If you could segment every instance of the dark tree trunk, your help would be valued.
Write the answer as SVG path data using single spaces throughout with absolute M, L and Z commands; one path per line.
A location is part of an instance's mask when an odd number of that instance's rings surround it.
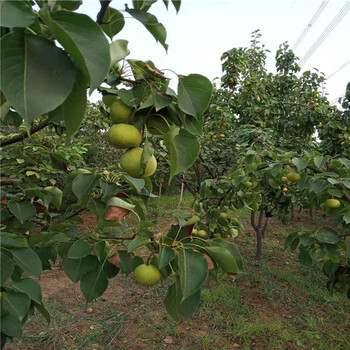
M 251 224 L 254 229 L 256 233 L 257 241 L 257 246 L 255 259 L 259 260 L 261 259 L 262 251 L 263 240 L 263 236 L 265 233 L 267 226 L 267 217 L 263 226 L 264 210 L 261 209 L 259 213 L 258 223 L 256 225 L 255 218 L 255 212 L 251 211 Z

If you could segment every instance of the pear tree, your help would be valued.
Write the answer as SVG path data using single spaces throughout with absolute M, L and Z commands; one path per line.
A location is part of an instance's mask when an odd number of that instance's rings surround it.
M 169 181 L 192 165 L 198 156 L 200 147 L 198 138 L 202 130 L 204 113 L 208 107 L 212 93 L 212 83 L 200 74 L 178 75 L 177 92 L 169 87 L 169 79 L 153 62 L 129 59 L 128 40 L 119 39 L 125 24 L 125 17 L 131 17 L 142 24 L 145 28 L 164 49 L 168 49 L 166 29 L 150 11 L 155 1 L 134 1 L 122 10 L 118 1 L 102 0 L 95 20 L 78 11 L 82 1 L 22 0 L 14 1 L 6 0 L 1 2 L 1 122 L 10 126 L 8 136 L 1 139 L 1 149 L 8 154 L 7 162 L 30 164 L 35 161 L 23 154 L 21 158 L 10 157 L 11 151 L 20 143 L 29 144 L 31 137 L 41 134 L 43 144 L 50 133 L 57 132 L 71 142 L 82 129 L 89 96 L 96 90 L 101 94 L 101 112 L 107 139 L 116 151 L 122 150 L 123 154 L 115 159 L 114 173 L 76 167 L 71 173 L 65 159 L 49 151 L 48 155 L 68 174 L 64 185 L 41 186 L 40 182 L 20 180 L 15 173 L 6 178 L 1 177 L 1 331 L 1 347 L 9 340 L 22 335 L 22 328 L 33 313 L 38 311 L 49 322 L 50 316 L 42 296 L 39 277 L 59 260 L 64 272 L 74 284 L 78 284 L 87 302 L 97 299 L 105 292 L 111 279 L 120 273 L 134 276 L 135 282 L 149 286 L 171 279 L 164 301 L 165 307 L 173 319 L 189 318 L 199 305 L 201 289 L 209 273 L 238 273 L 242 267 L 240 254 L 232 244 L 222 239 L 213 240 L 208 237 L 192 235 L 193 224 L 189 218 L 180 218 L 165 232 L 156 232 L 156 223 L 147 220 L 147 200 L 153 196 L 151 177 L 158 167 L 150 137 L 151 133 L 160 133 L 166 148 L 169 167 Z M 94 214 L 99 223 L 88 232 L 77 228 L 86 212 Z M 179 12 L 181 0 L 163 1 L 166 8 L 172 6 Z M 139 254 L 139 247 L 144 247 L 147 253 Z M 36 172 L 27 176 L 41 176 Z

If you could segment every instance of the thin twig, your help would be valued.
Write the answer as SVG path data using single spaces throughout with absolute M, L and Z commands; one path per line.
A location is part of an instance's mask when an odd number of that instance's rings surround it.
M 106 12 L 112 0 L 100 0 L 101 7 L 100 10 L 97 15 L 96 23 L 100 25 L 103 24 L 103 20 Z
M 32 127 L 29 132 L 30 133 L 24 132 L 17 136 L 0 141 L 0 147 L 2 147 L 15 143 L 22 141 L 27 138 L 31 135 L 43 129 L 53 123 L 48 119 L 47 119 L 37 125 Z

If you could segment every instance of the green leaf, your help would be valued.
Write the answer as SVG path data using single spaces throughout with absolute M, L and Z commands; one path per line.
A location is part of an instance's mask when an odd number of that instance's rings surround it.
M 49 312 L 45 307 L 43 303 L 40 303 L 34 302 L 34 305 L 37 309 L 42 315 L 46 320 L 49 324 L 50 322 L 50 314 Z
M 328 182 L 325 180 L 321 179 L 317 179 L 316 181 L 311 184 L 311 188 L 313 192 L 317 193 L 321 192 L 328 186 Z
M 50 194 L 52 198 L 52 202 L 57 209 L 61 207 L 63 197 L 63 193 L 58 187 L 52 186 L 47 186 L 49 187 L 45 187 L 44 190 L 45 192 Z
M 70 278 L 73 283 L 76 283 L 81 279 L 82 275 L 90 271 L 95 270 L 96 267 L 98 263 L 98 261 L 96 257 L 92 255 L 89 255 L 81 259 L 76 259 L 64 258 L 62 262 L 62 267 L 66 275 Z
M 120 61 L 126 57 L 130 54 L 130 50 L 128 48 L 128 42 L 129 41 L 120 39 L 113 42 L 110 45 L 111 66 L 113 66 Z
M 2 304 L 5 310 L 9 312 L 12 316 L 16 317 L 17 319 L 21 321 L 26 315 L 29 309 L 30 304 L 31 300 L 30 299 L 26 294 L 18 292 L 12 291 L 5 291 L 3 292 L 2 293 Z
M 90 254 L 93 250 L 93 246 L 91 245 L 90 245 L 82 239 L 79 239 L 71 246 L 67 254 L 68 258 L 75 259 L 79 259 L 84 257 Z
M 118 253 L 120 260 L 118 264 L 119 268 L 120 268 L 121 272 L 127 275 L 131 273 L 137 266 L 143 263 L 143 259 L 142 258 L 137 256 L 133 258 L 131 254 L 126 251 L 119 250 Z
M 0 108 L 0 119 L 4 122 L 7 117 L 9 113 L 11 105 L 11 102 L 9 101 L 7 101 L 3 103 Z
M 9 210 L 16 218 L 19 222 L 23 224 L 26 221 L 33 217 L 36 213 L 35 207 L 32 203 L 28 202 L 17 202 L 13 200 L 9 200 L 11 201 L 8 201 L 7 206 Z
M 125 90 L 127 89 L 122 89 L 118 90 L 118 94 L 122 101 L 127 105 L 131 107 L 140 103 L 143 97 L 144 91 L 144 87 L 140 85 L 136 85 L 138 86 L 135 86 L 131 89 Z
M 199 143 L 196 137 L 184 129 L 181 129 L 175 125 L 171 125 L 169 132 L 163 135 L 166 146 L 169 152 L 170 164 L 170 170 L 169 183 L 175 175 L 184 171 L 190 167 L 195 161 L 199 153 Z
M 64 120 L 66 128 L 66 132 L 67 138 L 71 137 L 78 131 L 82 121 L 84 118 L 86 109 L 87 101 L 86 91 L 87 85 L 86 79 L 80 71 L 77 75 L 75 83 L 72 90 L 70 94 L 63 104 L 53 111 L 52 111 L 56 116 L 60 115 L 60 120 Z
M 313 261 L 310 255 L 310 250 L 308 249 L 300 249 L 299 256 L 299 261 L 302 265 L 307 266 L 312 266 L 313 262 Z
M 90 86 L 90 94 L 101 84 L 108 73 L 110 62 L 110 57 L 109 44 L 100 26 L 93 21 L 89 16 L 83 14 L 66 11 L 58 11 L 51 14 L 45 7 L 40 12 L 41 17 L 60 43 L 70 55 L 75 64 L 84 74 Z
M 339 161 L 348 169 L 350 169 L 350 160 L 346 158 L 339 158 Z
M 348 210 L 344 213 L 343 214 L 343 219 L 346 224 L 350 224 L 350 210 Z
M 21 249 L 16 249 L 12 250 L 13 258 L 15 262 L 21 269 L 30 274 L 35 276 L 40 277 L 42 270 L 42 265 L 41 261 L 39 257 L 32 249 L 28 248 L 19 248 Z
M 238 273 L 239 270 L 236 262 L 234 258 L 230 252 L 226 248 L 219 246 L 213 246 L 211 247 L 207 247 L 205 248 L 211 257 L 215 260 L 225 273 Z
M 9 314 L 6 315 L 1 317 L 1 332 L 9 336 L 14 337 L 21 337 L 22 335 L 22 323 L 18 319 L 13 316 Z
M 151 242 L 150 239 L 146 239 L 142 237 L 137 237 L 131 241 L 128 245 L 128 253 L 129 253 L 135 249 L 139 247 L 147 244 Z
M 97 257 L 100 262 L 103 262 L 105 259 L 107 255 L 106 250 L 106 243 L 105 241 L 101 241 L 97 243 L 93 246 L 93 251 L 95 256 Z
M 14 270 L 14 264 L 12 258 L 0 251 L 0 270 L 1 286 L 3 286 L 6 281 L 10 278 Z
M 103 265 L 101 265 L 95 270 L 91 271 L 84 274 L 81 279 L 80 286 L 82 292 L 88 302 L 99 297 L 104 293 L 108 286 L 108 278 L 107 274 L 103 271 Z
M 28 247 L 28 242 L 26 238 L 21 236 L 17 234 L 2 232 L 0 235 L 1 244 L 3 247 L 10 248 L 21 248 Z
M 111 263 L 107 261 L 104 264 L 103 268 L 107 275 L 108 279 L 110 279 L 114 277 L 119 273 L 120 269 L 114 264 Z
M 63 8 L 72 11 L 74 11 L 78 9 L 82 3 L 82 0 L 57 0 L 56 4 L 61 6 Z
M 167 35 L 165 27 L 160 23 L 158 22 L 157 18 L 153 15 L 152 14 L 135 9 L 128 9 L 127 7 L 126 12 L 127 12 L 132 16 L 143 24 L 146 28 L 153 36 L 156 40 L 158 43 L 158 40 L 165 49 L 167 52 L 168 46 L 166 43 L 166 39 Z
M 180 283 L 176 280 L 172 285 L 168 287 L 168 291 L 166 296 L 164 300 L 165 307 L 169 314 L 175 321 L 179 320 L 178 313 L 186 320 L 190 318 L 195 311 L 199 305 L 200 301 L 200 289 L 198 291 L 181 302 L 182 298 L 181 288 L 180 287 Z
M 179 12 L 181 5 L 181 0 L 171 0 L 173 5 L 175 8 L 177 13 Z
M 135 208 L 135 205 L 131 204 L 128 202 L 120 198 L 116 197 L 113 197 L 109 199 L 106 205 L 107 209 L 110 206 L 117 206 L 122 208 L 127 209 L 131 211 Z
M 184 112 L 195 117 L 198 117 L 205 112 L 209 105 L 212 93 L 213 88 L 210 80 L 203 76 L 198 74 L 192 74 L 187 76 L 180 76 L 178 83 L 178 104 L 180 109 Z
M 110 183 L 105 180 L 102 178 L 100 178 L 99 182 L 99 186 L 100 186 L 102 191 L 105 196 L 108 195 L 113 194 L 117 192 L 118 185 L 115 183 Z
M 175 254 L 173 249 L 168 246 L 165 246 L 160 248 L 159 253 L 158 268 L 161 269 L 168 265 L 175 257 Z
M 134 188 L 137 192 L 141 191 L 142 189 L 145 185 L 145 180 L 143 179 L 137 179 L 127 175 L 123 175 L 123 176 L 130 186 Z
M 198 291 L 206 280 L 208 273 L 208 264 L 206 258 L 201 254 L 192 250 L 184 249 L 179 251 L 178 259 L 179 275 L 182 294 L 182 298 L 181 301 L 185 301 L 184 300 Z
M 299 158 L 293 157 L 292 159 L 292 163 L 296 166 L 299 172 L 300 172 L 306 168 L 308 164 L 307 165 L 307 161 L 303 158 Z
M 55 109 L 64 102 L 72 90 L 76 75 L 76 70 L 67 54 L 62 50 L 55 46 L 53 42 L 45 39 L 42 36 L 25 34 L 24 32 L 16 31 L 6 35 L 1 40 L 1 87 L 6 97 L 19 114 L 23 117 L 26 122 L 27 128 L 29 128 L 33 119 L 50 111 Z
M 10 28 L 17 27 L 26 27 L 31 25 L 35 20 L 35 16 L 32 10 L 27 1 L 22 1 L 4 0 L 0 2 L 1 25 L 2 27 L 6 27 Z
M 321 168 L 326 164 L 327 160 L 327 158 L 322 156 L 317 156 L 314 158 L 314 162 L 316 166 L 316 167 L 320 169 Z
M 12 286 L 13 289 L 19 292 L 21 292 L 25 294 L 33 300 L 39 303 L 41 302 L 42 298 L 42 294 L 40 285 L 37 281 L 30 278 L 25 278 L 18 281 L 15 281 Z
M 102 30 L 106 33 L 108 37 L 112 40 L 114 36 L 120 32 L 123 28 L 125 24 L 124 16 L 117 10 L 113 8 L 109 7 L 108 7 L 103 19 L 103 23 L 101 26 Z
M 323 248 L 316 247 L 310 250 L 310 255 L 311 257 L 314 261 L 318 261 L 324 258 L 327 254 L 326 250 Z
M 81 174 L 75 177 L 72 183 L 72 189 L 73 193 L 77 196 L 78 199 L 82 199 L 88 195 L 89 193 L 93 191 L 100 177 L 100 176 L 96 174 L 84 173 L 86 174 Z
M 316 238 L 319 241 L 325 243 L 333 244 L 337 243 L 340 239 L 336 232 L 334 232 L 328 229 L 325 229 L 321 230 L 317 233 Z
M 238 269 L 243 270 L 243 259 L 238 249 L 235 244 L 232 243 L 222 239 L 223 240 L 219 240 L 219 244 L 225 247 L 231 254 L 234 258 L 237 265 Z

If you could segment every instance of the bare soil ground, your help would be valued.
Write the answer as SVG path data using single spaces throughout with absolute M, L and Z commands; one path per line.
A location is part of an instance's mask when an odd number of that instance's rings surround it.
M 243 218 L 246 229 L 244 234 L 236 241 L 246 261 L 245 273 L 239 276 L 235 282 L 223 277 L 219 286 L 212 280 L 208 281 L 202 295 L 202 303 L 198 311 L 190 321 L 184 321 L 177 324 L 170 319 L 166 312 L 162 301 L 166 293 L 166 286 L 149 288 L 136 285 L 130 277 L 119 275 L 112 279 L 105 294 L 95 302 L 86 305 L 78 288 L 64 274 L 59 266 L 55 266 L 52 271 L 45 271 L 40 279 L 43 290 L 43 296 L 52 315 L 52 321 L 49 326 L 40 316 L 33 316 L 25 329 L 24 338 L 7 346 L 7 350 L 19 350 L 38 349 L 42 350 L 61 349 L 75 350 L 80 349 L 100 350 L 104 349 L 139 350 L 167 349 L 171 350 L 186 349 L 252 349 L 256 350 L 287 349 L 291 350 L 304 349 L 350 349 L 350 302 L 341 296 L 330 296 L 325 287 L 325 281 L 321 272 L 316 269 L 305 269 L 298 263 L 296 254 L 283 251 L 281 247 L 287 232 L 304 227 L 313 227 L 325 222 L 322 217 L 311 218 L 304 212 L 298 214 L 293 223 L 285 226 L 275 219 L 271 220 L 266 234 L 263 259 L 258 262 L 253 260 L 255 245 L 254 234 L 247 219 Z M 84 213 L 82 227 L 95 227 L 96 219 L 93 215 Z M 163 218 L 162 226 L 171 222 Z

